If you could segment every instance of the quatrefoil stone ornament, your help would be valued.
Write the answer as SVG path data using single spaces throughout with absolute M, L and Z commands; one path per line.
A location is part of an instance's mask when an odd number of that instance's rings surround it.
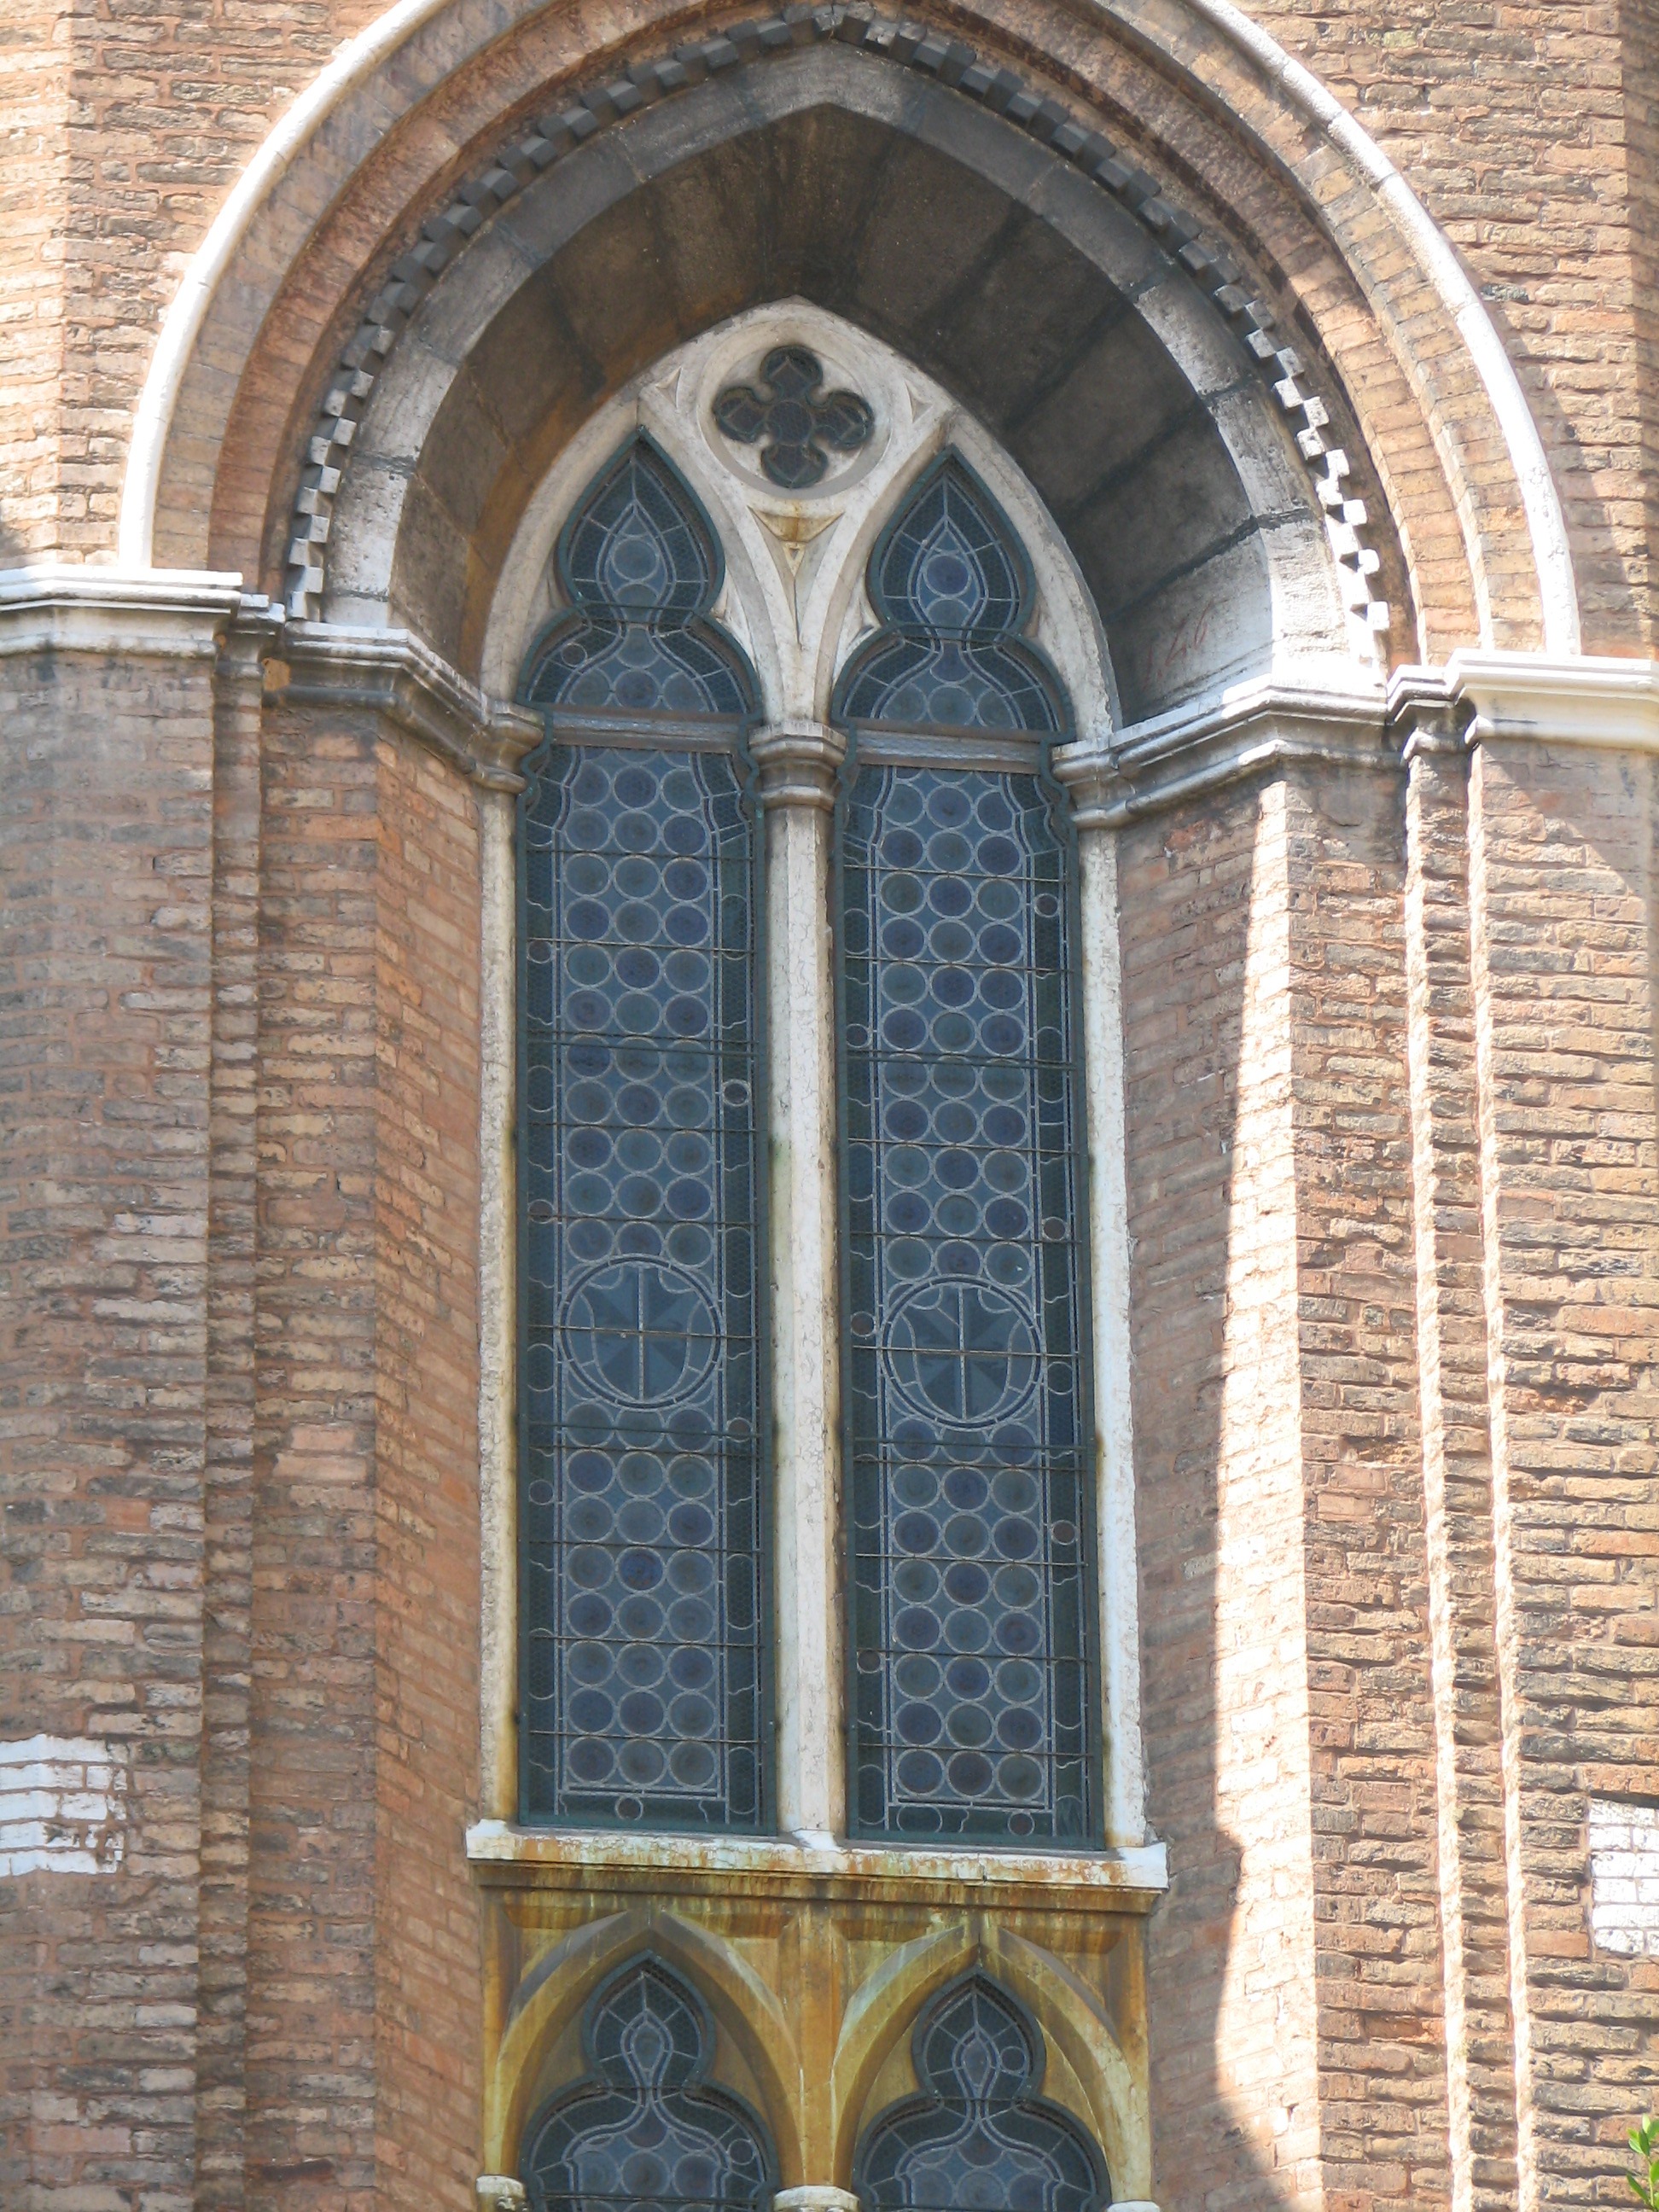
M 739 443 L 762 446 L 761 465 L 769 480 L 788 491 L 805 489 L 823 480 L 832 454 L 854 453 L 867 443 L 875 428 L 872 410 L 863 397 L 848 390 L 823 392 L 823 370 L 818 357 L 805 347 L 788 345 L 772 349 L 763 362 L 757 385 L 735 384 L 721 391 L 714 404 L 714 420 L 723 434 Z

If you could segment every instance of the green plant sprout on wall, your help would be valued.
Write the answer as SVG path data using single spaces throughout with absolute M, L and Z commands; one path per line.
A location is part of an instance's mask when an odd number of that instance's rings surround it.
M 1629 2185 L 1638 2202 L 1651 2212 L 1659 2212 L 1659 2116 L 1650 2116 L 1628 2133 L 1629 2145 L 1645 2170 L 1628 2174 Z

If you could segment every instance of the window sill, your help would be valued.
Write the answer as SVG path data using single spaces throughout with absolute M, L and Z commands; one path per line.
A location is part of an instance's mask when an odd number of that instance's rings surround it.
M 999 1899 L 1060 1911 L 1147 1911 L 1168 1886 L 1166 1850 L 1162 1844 L 1093 1852 L 1041 1852 L 967 1846 L 935 1848 L 841 1842 L 827 1838 L 703 1836 L 526 1828 L 501 1821 L 484 1820 L 467 1830 L 467 1857 L 483 1878 L 517 1886 L 702 1888 L 706 1886 L 782 1895 L 847 1894 L 981 1904 Z

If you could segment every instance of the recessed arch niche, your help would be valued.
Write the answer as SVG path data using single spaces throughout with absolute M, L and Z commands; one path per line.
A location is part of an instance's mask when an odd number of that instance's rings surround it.
M 516 198 L 434 287 L 389 360 L 367 412 L 336 510 L 324 615 L 331 621 L 407 626 L 467 672 L 480 669 L 493 602 L 526 509 L 563 448 L 606 402 L 678 345 L 744 311 L 792 297 L 820 306 L 909 360 L 1002 446 L 1054 519 L 1103 627 L 1126 721 L 1264 677 L 1347 686 L 1372 678 L 1353 653 L 1334 562 L 1306 471 L 1255 366 L 1209 301 L 1121 206 L 1009 123 L 879 61 L 836 47 L 737 70 L 604 132 Z

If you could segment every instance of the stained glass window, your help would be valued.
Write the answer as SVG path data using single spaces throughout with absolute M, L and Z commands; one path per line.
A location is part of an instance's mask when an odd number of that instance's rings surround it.
M 544 632 L 531 656 L 520 693 L 528 703 L 555 708 L 562 714 L 744 716 L 753 702 L 752 684 L 737 647 L 707 618 L 724 574 L 718 541 L 675 471 L 648 440 L 640 435 L 623 447 L 603 472 L 562 533 L 556 554 L 556 573 L 568 607 Z
M 522 1605 L 521 1789 L 526 1817 L 689 1827 L 753 1827 L 763 1820 L 766 1663 L 763 1607 L 766 1419 L 761 1341 L 754 840 L 735 757 L 728 749 L 560 741 L 537 755 L 520 808 L 520 1358 Z M 587 525 L 597 510 L 617 516 L 614 469 L 568 535 L 592 574 L 618 592 L 646 571 L 657 601 L 695 531 L 659 532 L 655 568 L 635 544 L 617 566 Z
M 775 2159 L 760 2121 L 732 2095 L 703 2085 L 714 2040 L 703 2007 L 687 1986 L 653 1959 L 624 1968 L 592 1998 L 583 2021 L 583 2045 L 592 2079 L 550 2101 L 527 2130 L 520 2170 L 535 2212 L 609 2212 L 613 2206 L 634 2212 L 768 2212 L 777 2185 Z
M 1089 1405 L 1070 854 L 1036 757 L 1030 772 L 909 763 L 870 749 L 844 808 L 840 854 L 846 1270 L 849 1331 L 846 1421 L 853 1585 L 853 1819 L 864 1833 L 1089 1842 L 1097 1831 L 1097 1726 L 1091 1674 L 1092 1419 Z M 984 543 L 974 604 L 1018 605 L 1018 569 L 994 537 Z M 945 474 L 935 474 L 875 556 L 890 563 L 895 544 L 923 544 Z
M 1040 2033 L 1011 1997 L 977 1974 L 950 1986 L 923 2014 L 913 2039 L 913 2059 L 921 2094 L 897 2103 L 875 2120 L 860 2147 L 855 2163 L 854 2188 L 869 2212 L 1097 2212 L 1110 2200 L 1110 2185 L 1097 2152 L 1070 2115 L 1039 2095 L 1044 2052 Z
M 1061 727 L 1056 687 L 1043 659 L 1020 636 L 1030 617 L 1031 586 L 1028 563 L 989 495 L 957 455 L 948 453 L 927 471 L 876 549 L 866 586 L 882 629 L 851 661 L 837 689 L 836 715 L 845 723 L 992 732 L 1054 732 Z

